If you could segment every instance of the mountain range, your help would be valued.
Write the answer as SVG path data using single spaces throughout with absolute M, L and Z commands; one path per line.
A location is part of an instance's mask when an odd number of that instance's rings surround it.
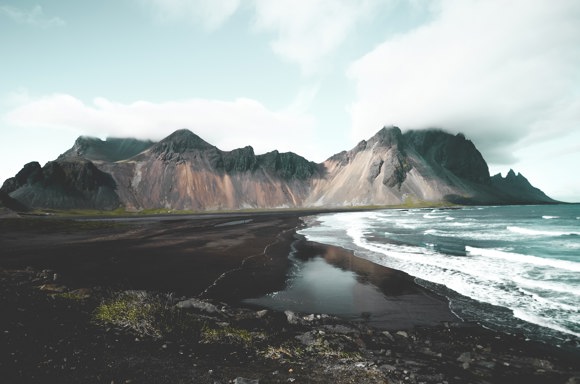
M 159 142 L 116 138 L 104 140 L 88 137 L 79 137 L 71 148 L 56 159 L 42 166 L 37 162 L 28 163 L 13 177 L 6 180 L 0 190 L 0 203 L 15 210 L 38 209 L 86 209 L 109 210 L 123 208 L 129 211 L 158 208 L 195 211 L 308 207 L 334 207 L 438 203 L 442 202 L 462 204 L 535 204 L 556 202 L 531 185 L 525 177 L 510 170 L 505 178 L 499 174 L 491 177 L 486 162 L 473 143 L 462 134 L 453 135 L 440 130 L 401 131 L 398 127 L 385 127 L 368 140 L 363 140 L 350 150 L 335 154 L 322 163 L 315 163 L 291 152 L 281 153 L 276 150 L 257 156 L 251 146 L 224 152 L 186 129 L 176 131 Z

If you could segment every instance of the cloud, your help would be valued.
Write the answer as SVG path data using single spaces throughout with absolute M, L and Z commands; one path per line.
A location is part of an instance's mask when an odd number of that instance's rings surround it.
M 66 22 L 62 19 L 58 17 L 49 17 L 45 15 L 41 6 L 39 5 L 34 6 L 31 10 L 25 10 L 15 7 L 4 5 L 0 5 L 0 15 L 3 15 L 18 23 L 25 24 L 41 28 L 60 27 L 65 26 Z
M 217 1 L 213 0 L 139 0 L 142 4 L 150 8 L 156 20 L 160 22 L 174 22 L 183 21 L 201 25 L 208 30 L 213 30 L 218 28 L 232 16 L 237 10 L 240 4 L 240 0 L 221 0 Z
M 256 20 L 255 27 L 258 31 L 266 31 L 273 32 L 276 36 L 271 43 L 272 51 L 291 62 L 299 64 L 305 73 L 312 73 L 318 68 L 323 60 L 334 52 L 354 30 L 359 23 L 370 17 L 379 4 L 388 2 L 377 0 L 364 0 L 355 2 L 348 0 L 254 0 Z
M 390 5 L 395 0 L 363 0 L 357 1 L 341 0 L 249 0 L 243 3 L 254 16 L 253 28 L 258 32 L 274 34 L 270 45 L 273 52 L 285 60 L 299 65 L 304 73 L 311 74 L 318 71 L 324 60 L 333 54 L 353 32 L 360 23 L 371 17 L 380 5 Z M 241 0 L 139 0 L 141 4 L 149 8 L 157 20 L 163 22 L 188 22 L 202 25 L 209 30 L 214 30 L 225 24 L 242 5 Z
M 394 124 L 406 129 L 438 127 L 457 132 L 463 132 L 473 139 L 488 161 L 498 164 L 515 162 L 512 152 L 524 145 L 566 134 L 577 129 L 580 99 L 580 2 L 573 0 L 546 1 L 540 0 L 486 0 L 442 0 L 432 11 L 436 13 L 432 22 L 404 34 L 392 37 L 352 64 L 348 72 L 349 77 L 356 83 L 356 98 L 350 107 L 354 137 L 365 138 L 383 124 Z
M 188 128 L 212 144 L 224 150 L 229 150 L 251 144 L 257 153 L 263 153 L 275 149 L 282 151 L 293 151 L 307 157 L 316 153 L 310 138 L 316 122 L 310 116 L 289 111 L 271 111 L 259 102 L 249 99 L 239 99 L 232 101 L 193 99 L 156 103 L 141 101 L 128 104 L 120 103 L 97 97 L 90 105 L 68 94 L 56 94 L 28 100 L 5 115 L 4 119 L 7 126 L 73 131 L 78 135 L 87 135 L 101 137 L 131 137 L 158 140 L 181 128 Z

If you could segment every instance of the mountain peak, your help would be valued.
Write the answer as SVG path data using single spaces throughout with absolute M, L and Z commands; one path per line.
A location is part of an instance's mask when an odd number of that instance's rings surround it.
M 194 133 L 187 129 L 179 129 L 159 142 L 161 143 L 171 143 L 175 145 L 176 152 L 181 152 L 185 151 L 189 149 L 209 149 L 215 147 Z
M 205 141 L 197 135 L 187 129 L 179 129 L 162 140 L 153 147 L 154 152 L 162 154 L 181 154 L 198 150 L 202 150 L 215 149 L 215 147 Z
M 368 140 L 368 144 L 373 145 L 376 143 L 380 144 L 380 145 L 388 147 L 401 144 L 402 133 L 399 127 L 393 126 L 385 126 L 375 134 L 372 138 Z
M 142 140 L 131 138 L 109 138 L 102 140 L 99 138 L 87 136 L 79 136 L 76 140 L 72 148 L 60 155 L 58 159 L 63 160 L 73 158 L 81 158 L 93 161 L 107 161 L 114 162 L 127 159 L 132 157 L 152 146 L 155 142 L 148 140 Z
M 513 169 L 510 169 L 506 175 L 505 179 L 514 179 L 520 176 L 522 175 L 520 173 L 516 174 Z

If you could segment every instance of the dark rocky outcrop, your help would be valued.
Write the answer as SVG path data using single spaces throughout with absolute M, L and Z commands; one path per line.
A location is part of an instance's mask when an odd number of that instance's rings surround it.
M 6 180 L 0 190 L 1 191 L 7 194 L 9 194 L 15 191 L 21 187 L 27 184 L 33 184 L 41 178 L 40 174 L 42 172 L 40 164 L 37 162 L 30 162 L 25 165 L 15 176 Z
M 481 184 L 489 184 L 490 177 L 488 167 L 480 152 L 476 149 L 475 145 L 462 134 L 458 134 L 454 136 L 440 130 L 423 130 L 421 131 L 408 131 L 404 136 L 407 145 L 415 149 L 416 152 L 429 161 L 442 167 L 459 177 L 466 180 Z
M 283 179 L 295 179 L 304 180 L 315 176 L 318 172 L 319 168 L 317 164 L 313 162 L 311 162 L 300 156 L 291 152 L 281 153 L 276 150 L 257 157 L 258 163 L 261 166 L 266 170 L 275 174 Z
M 24 206 L 32 208 L 67 209 L 81 208 L 86 209 L 115 209 L 121 204 L 115 192 L 115 182 L 111 176 L 101 171 L 90 161 L 82 159 L 70 160 L 63 159 L 50 162 L 41 168 L 38 163 L 29 163 L 13 178 L 6 180 L 1 191 Z
M 254 171 L 258 164 L 258 160 L 251 145 L 246 147 L 233 150 L 229 152 L 222 152 L 222 166 L 224 171 L 229 173 L 234 172 L 241 172 Z
M 73 158 L 78 157 L 93 161 L 103 161 L 114 162 L 131 158 L 152 146 L 154 142 L 147 140 L 140 140 L 129 138 L 108 138 L 104 141 L 97 138 L 83 136 L 78 138 L 72 148 L 61 155 L 59 159 Z
M 517 175 L 511 168 L 504 179 L 499 173 L 491 177 L 491 183 L 496 190 L 503 194 L 506 201 L 515 204 L 525 204 L 531 201 L 534 201 L 544 203 L 555 203 L 556 201 L 552 199 L 539 189 L 532 186 L 528 180 L 524 176 L 519 173 Z

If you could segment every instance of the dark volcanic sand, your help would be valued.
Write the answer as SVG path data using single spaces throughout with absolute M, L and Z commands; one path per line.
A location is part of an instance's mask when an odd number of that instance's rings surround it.
M 378 287 L 387 298 L 383 313 L 392 313 L 379 321 L 384 328 L 407 329 L 402 333 L 387 333 L 343 320 L 302 320 L 290 325 L 282 314 L 270 314 L 260 323 L 243 324 L 266 335 L 267 340 L 282 346 L 301 342 L 309 352 L 266 358 L 246 346 L 201 345 L 180 340 L 160 340 L 138 337 L 127 331 L 105 328 L 92 323 L 91 315 L 101 299 L 115 292 L 132 289 L 172 293 L 177 297 L 196 297 L 227 303 L 228 323 L 238 324 L 235 306 L 244 298 L 259 297 L 269 292 L 284 290 L 289 264 L 288 256 L 302 212 L 283 213 L 211 215 L 75 221 L 51 218 L 2 219 L 0 224 L 0 376 L 4 382 L 186 383 L 232 382 L 238 376 L 269 382 L 297 382 L 506 383 L 521 379 L 528 383 L 578 383 L 580 354 L 573 347 L 564 350 L 485 330 L 477 326 L 437 326 L 410 330 L 415 324 L 430 324 L 453 319 L 445 301 L 426 293 L 405 274 L 362 261 L 339 249 L 301 241 L 294 244 L 299 250 L 296 256 L 305 260 L 322 256 L 325 261 L 342 269 L 355 271 L 359 282 Z M 311 355 L 314 335 L 334 347 L 339 339 L 359 351 L 358 357 L 347 359 L 343 356 Z M 54 286 L 68 291 L 84 287 L 91 293 L 87 300 L 66 300 L 52 296 Z M 207 321 L 223 326 L 223 320 L 205 314 Z M 254 316 L 250 309 L 243 316 Z

